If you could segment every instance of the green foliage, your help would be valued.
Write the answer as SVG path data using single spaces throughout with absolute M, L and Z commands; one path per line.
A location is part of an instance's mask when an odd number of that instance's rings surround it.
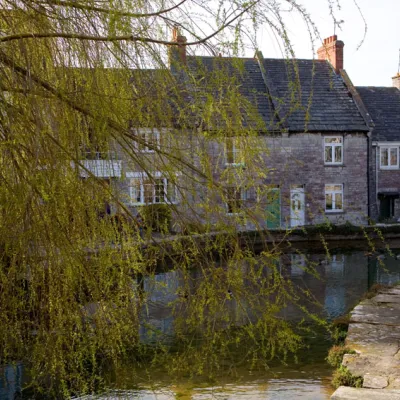
M 335 343 L 335 344 L 339 345 L 343 344 L 345 340 L 347 335 L 350 318 L 349 314 L 346 314 L 335 319 L 331 324 L 331 336 Z
M 326 359 L 327 361 L 332 367 L 339 368 L 342 362 L 344 354 L 355 354 L 357 353 L 353 350 L 345 346 L 341 345 L 334 345 L 329 351 L 328 355 Z
M 390 288 L 391 286 L 386 285 L 377 283 L 373 285 L 372 285 L 366 293 L 362 296 L 361 300 L 371 299 L 381 292 L 382 290 Z
M 363 378 L 360 376 L 356 376 L 352 375 L 348 369 L 344 366 L 341 366 L 334 372 L 332 380 L 332 384 L 336 389 L 340 386 L 346 386 L 359 388 L 362 387 L 363 383 Z
M 165 204 L 150 204 L 140 208 L 140 213 L 143 219 L 144 224 L 145 228 L 149 229 L 153 232 L 167 233 L 170 231 L 172 216 L 171 209 Z
M 241 245 L 240 234 L 245 224 L 252 223 L 261 231 L 256 219 L 265 212 L 264 204 L 254 201 L 249 208 L 242 207 L 242 199 L 235 198 L 234 205 L 239 212 L 229 216 L 220 201 L 226 197 L 226 187 L 244 189 L 262 184 L 269 179 L 264 157 L 269 152 L 258 140 L 260 134 L 268 133 L 254 101 L 240 94 L 241 79 L 247 79 L 243 61 L 226 64 L 222 57 L 212 74 L 201 69 L 185 76 L 193 92 L 188 93 L 166 68 L 168 51 L 172 58 L 175 45 L 163 50 L 158 41 L 170 41 L 170 32 L 165 35 L 165 20 L 171 27 L 177 22 L 194 41 L 204 36 L 197 28 L 205 20 L 218 31 L 222 21 L 231 21 L 228 31 L 235 31 L 234 42 L 221 30 L 216 50 L 230 54 L 241 49 L 241 36 L 249 32 L 249 14 L 256 28 L 278 17 L 278 4 L 271 13 L 270 1 L 235 1 L 221 7 L 230 11 L 215 22 L 214 0 L 195 3 L 198 8 L 188 16 L 189 3 L 159 0 L 139 0 L 90 2 L 81 0 L 71 2 L 10 0 L 1 3 L 0 98 L 1 131 L 0 139 L 0 365 L 18 360 L 28 368 L 35 397 L 63 398 L 93 393 L 105 387 L 104 370 L 114 371 L 127 360 L 140 370 L 167 365 L 169 374 L 215 377 L 235 348 L 244 349 L 247 359 L 266 368 L 273 357 L 283 360 L 303 347 L 300 335 L 280 314 L 288 304 L 296 304 L 304 292 L 281 274 L 279 266 L 280 248 L 273 246 L 258 257 Z M 155 278 L 154 271 L 162 262 L 159 255 L 172 258 L 171 273 L 179 286 L 169 302 L 175 332 L 167 334 L 145 318 L 152 310 L 152 293 L 145 292 L 145 280 L 159 290 L 169 289 Z M 153 240 L 152 232 L 168 233 L 172 222 L 192 233 L 202 231 L 203 227 L 191 226 L 187 214 L 195 214 L 206 223 L 206 231 L 219 230 L 225 232 L 214 239 L 195 240 L 191 237 L 166 243 Z M 233 135 L 241 137 L 240 161 L 245 160 L 245 168 L 223 168 L 219 171 L 225 140 Z M 124 188 L 116 170 L 107 167 L 117 159 L 134 176 Z M 145 249 L 138 237 L 134 214 L 139 210 L 148 230 Z M 302 105 L 297 86 L 292 82 L 291 110 Z M 170 204 L 141 205 L 156 194 Z M 279 23 L 287 55 L 292 50 L 283 28 Z M 150 332 L 151 346 L 139 335 L 145 327 Z M 163 133 L 158 144 L 150 134 L 156 131 Z M 219 146 L 212 160 L 207 149 Z M 311 23 L 302 7 L 294 7 Z M 157 187 L 151 174 L 159 171 Z M 179 198 L 182 211 L 178 213 L 175 203 Z M 112 205 L 113 218 L 105 206 Z M 207 40 L 205 50 L 215 45 Z M 174 4 L 173 12 L 164 11 Z

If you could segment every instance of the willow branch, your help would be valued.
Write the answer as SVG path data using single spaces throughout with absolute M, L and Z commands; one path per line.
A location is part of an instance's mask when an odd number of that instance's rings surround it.
M 85 40 L 92 41 L 111 42 L 126 41 L 148 43 L 159 44 L 169 46 L 176 46 L 177 42 L 161 40 L 152 38 L 132 35 L 106 36 L 100 36 L 72 33 L 56 32 L 48 32 L 44 33 L 21 33 L 0 37 L 0 43 L 8 42 L 16 40 L 27 39 L 59 38 Z M 182 45 L 189 46 L 193 46 L 203 44 L 218 34 L 255 6 L 261 0 L 256 0 L 229 21 L 225 23 L 218 29 L 206 37 L 192 42 L 182 43 Z
M 37 1 L 38 4 L 47 5 L 45 4 L 65 7 L 69 7 L 82 10 L 122 16 L 126 17 L 139 18 L 144 18 L 162 15 L 172 11 L 178 8 L 188 0 L 183 0 L 177 4 L 167 9 L 160 10 L 156 12 L 150 13 L 135 13 L 123 11 L 109 9 L 100 7 L 92 6 L 85 4 L 81 4 L 74 2 L 70 1 L 52 0 L 47 1 Z

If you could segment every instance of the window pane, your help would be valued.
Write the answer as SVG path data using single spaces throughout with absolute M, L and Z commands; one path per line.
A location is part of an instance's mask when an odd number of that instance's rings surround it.
M 343 206 L 342 201 L 342 193 L 336 193 L 335 196 L 335 209 L 338 210 L 342 210 Z
M 331 185 L 326 185 L 325 187 L 325 191 L 334 191 L 337 186 Z
M 387 148 L 383 148 L 382 150 L 381 148 L 381 166 L 388 166 L 388 150 Z
M 140 180 L 136 179 L 132 179 L 130 184 L 131 188 L 131 197 L 133 202 L 140 203 L 141 201 L 141 191 Z
M 334 185 L 333 187 L 334 191 L 342 191 L 342 186 L 340 185 Z
M 325 139 L 325 143 L 342 143 L 342 138 L 340 137 L 326 137 Z
M 330 193 L 326 193 L 326 210 L 330 210 L 334 209 L 332 207 L 332 194 Z
M 152 182 L 148 180 L 147 180 L 143 182 L 144 192 L 144 202 L 148 204 L 154 203 L 153 202 L 153 192 L 154 186 Z
M 337 146 L 336 148 L 335 146 L 335 162 L 342 162 L 342 148 L 341 146 Z
M 177 201 L 176 188 L 175 184 L 173 182 L 169 181 L 167 181 L 167 191 L 168 201 L 172 203 L 176 202 Z
M 325 149 L 325 162 L 330 162 L 334 161 L 332 159 L 332 150 L 333 150 L 331 146 L 326 146 Z
M 162 179 L 156 179 L 155 182 L 155 195 L 154 202 L 156 203 L 160 203 L 164 202 L 164 180 Z
M 397 148 L 390 148 L 390 165 L 393 166 L 397 166 Z

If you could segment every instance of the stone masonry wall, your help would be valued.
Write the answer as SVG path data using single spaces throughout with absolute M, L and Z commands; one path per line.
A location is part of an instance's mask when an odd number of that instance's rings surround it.
M 260 136 L 244 140 L 244 164 L 239 167 L 230 167 L 226 165 L 224 141 L 184 135 L 179 142 L 183 154 L 190 162 L 194 162 L 199 169 L 211 174 L 212 178 L 223 185 L 228 185 L 233 182 L 238 185 L 245 185 L 247 190 L 252 193 L 245 202 L 245 206 L 251 210 L 255 205 L 256 201 L 253 188 L 259 185 L 279 185 L 281 196 L 281 227 L 290 227 L 290 189 L 292 185 L 300 185 L 304 186 L 306 207 L 305 218 L 306 225 L 323 223 L 329 221 L 338 225 L 347 221 L 357 225 L 365 225 L 368 221 L 368 197 L 367 164 L 368 141 L 366 134 L 345 134 L 343 142 L 343 164 L 336 166 L 324 165 L 324 135 L 312 133 L 269 136 Z M 181 178 L 182 186 L 190 194 L 177 207 L 187 214 L 197 213 L 204 216 L 204 201 L 215 202 L 215 210 L 209 212 L 205 219 L 217 223 L 219 218 L 229 219 L 224 213 L 225 204 L 220 193 L 210 193 L 210 188 L 202 187 L 200 183 L 192 184 L 184 172 Z M 343 184 L 343 212 L 325 213 L 325 184 Z M 129 180 L 124 177 L 126 171 L 137 172 L 144 170 L 141 165 L 125 160 L 123 178 L 114 185 L 122 201 L 129 206 Z M 255 220 L 243 222 L 242 228 L 253 229 L 257 227 L 265 228 L 265 213 L 256 214 Z M 145 154 L 141 157 L 151 169 L 159 171 L 164 162 L 155 163 L 153 154 Z M 160 167 L 153 167 L 159 163 Z M 336 133 L 329 136 L 338 136 Z

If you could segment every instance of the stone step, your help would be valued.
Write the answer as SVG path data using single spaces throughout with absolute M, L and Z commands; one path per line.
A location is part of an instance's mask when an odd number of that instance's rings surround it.
M 354 388 L 341 386 L 335 391 L 331 397 L 331 400 L 400 400 L 400 390 L 379 389 Z

